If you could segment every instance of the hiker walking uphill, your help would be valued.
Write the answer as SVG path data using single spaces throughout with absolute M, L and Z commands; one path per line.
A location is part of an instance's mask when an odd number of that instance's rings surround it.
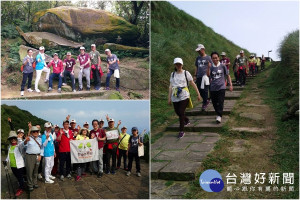
M 196 90 L 197 94 L 198 101 L 200 101 L 201 97 L 196 85 L 193 81 L 193 79 L 191 75 L 188 71 L 184 70 L 183 69 L 183 60 L 180 58 L 175 58 L 174 61 L 175 71 L 171 73 L 169 91 L 168 98 L 168 102 L 171 106 L 171 102 L 173 102 L 174 109 L 176 113 L 179 117 L 180 124 L 178 138 L 182 138 L 184 135 L 184 126 L 189 124 L 190 123 L 189 119 L 185 116 L 185 111 L 188 106 L 192 108 L 190 93 L 188 87 L 189 83 Z
M 232 85 L 231 78 L 227 69 L 227 67 L 219 62 L 219 54 L 216 52 L 212 52 L 211 56 L 213 63 L 211 67 L 207 69 L 207 74 L 210 78 L 211 82 L 210 87 L 211 98 L 212 100 L 213 106 L 217 114 L 216 121 L 217 123 L 221 123 L 221 120 L 223 111 L 225 95 L 226 87 L 225 82 L 225 78 L 226 76 L 230 85 L 230 91 L 234 90 L 233 89 Z
M 244 51 L 242 50 L 240 51 L 240 55 L 237 59 L 238 68 L 238 72 L 239 82 L 241 87 L 245 87 L 244 86 L 246 83 L 247 67 L 249 65 L 248 60 L 244 55 Z
M 32 55 L 33 55 L 33 53 L 32 49 L 28 49 L 27 51 L 27 55 L 23 60 L 23 72 L 22 70 L 23 77 L 21 87 L 21 96 L 24 96 L 24 90 L 27 79 L 28 77 L 28 81 L 27 90 L 28 92 L 32 92 L 33 90 L 31 88 L 33 73 L 33 67 L 34 59 Z
M 198 47 L 194 50 L 196 51 L 200 54 L 199 55 L 196 59 L 195 64 L 196 67 L 194 75 L 194 80 L 196 80 L 197 86 L 201 96 L 203 100 L 202 107 L 202 111 L 205 111 L 210 102 L 209 98 L 208 97 L 209 84 L 209 80 L 206 74 L 207 68 L 211 66 L 212 62 L 211 57 L 206 55 L 204 45 L 200 44 L 198 44 Z

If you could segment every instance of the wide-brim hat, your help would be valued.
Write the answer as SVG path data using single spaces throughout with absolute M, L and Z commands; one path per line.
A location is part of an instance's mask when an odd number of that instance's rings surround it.
M 15 131 L 10 131 L 9 136 L 7 139 L 8 140 L 12 138 L 17 138 L 18 137 Z
M 86 130 L 87 132 L 87 134 L 89 134 L 89 130 L 86 128 L 84 127 L 80 129 L 80 135 L 81 135 L 83 130 Z
M 32 126 L 32 127 L 30 131 L 31 132 L 36 131 L 40 131 L 40 129 L 36 126 Z

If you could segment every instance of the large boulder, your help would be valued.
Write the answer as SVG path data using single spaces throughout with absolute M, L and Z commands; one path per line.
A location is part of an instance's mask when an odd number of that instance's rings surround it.
M 140 47 L 135 47 L 123 45 L 112 43 L 107 43 L 105 44 L 104 44 L 103 48 L 106 49 L 110 49 L 112 51 L 126 51 L 134 53 L 150 54 L 149 53 L 149 49 Z
M 36 31 L 50 32 L 54 33 L 63 37 L 69 38 L 76 41 L 81 41 L 85 38 L 102 39 L 102 41 L 115 42 L 119 42 L 125 44 L 130 44 L 134 43 L 139 36 L 139 32 L 136 26 L 131 24 L 124 19 L 104 10 L 85 8 L 72 7 L 66 6 L 61 6 L 63 7 L 58 7 L 40 11 L 35 14 L 33 20 L 33 29 Z
M 85 44 L 83 43 L 78 43 L 64 38 L 56 35 L 52 33 L 44 32 L 29 32 L 25 33 L 18 27 L 16 27 L 16 28 L 19 33 L 28 43 L 37 48 L 40 46 L 44 46 L 46 48 L 50 48 L 60 46 L 62 46 L 74 48 L 78 48 L 81 46 Z

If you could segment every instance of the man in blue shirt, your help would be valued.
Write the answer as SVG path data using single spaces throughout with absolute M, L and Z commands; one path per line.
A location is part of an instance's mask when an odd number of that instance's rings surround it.
M 38 89 L 38 85 L 42 72 L 46 72 L 46 76 L 45 83 L 49 81 L 50 68 L 48 68 L 46 63 L 45 60 L 45 56 L 44 51 L 45 49 L 42 45 L 39 49 L 39 53 L 36 57 L 36 72 L 35 87 L 35 91 L 39 93 L 41 91 Z
M 50 184 L 54 183 L 54 181 L 50 179 L 55 179 L 55 177 L 51 175 L 51 172 L 54 165 L 55 150 L 54 146 L 55 134 L 52 134 L 52 126 L 50 122 L 46 122 L 44 126 L 45 127 L 45 131 L 41 138 L 42 138 L 42 142 L 44 150 L 45 168 L 45 183 L 50 183 Z
M 32 189 L 34 188 L 38 188 L 37 181 L 38 172 L 39 162 L 41 159 L 41 155 L 43 154 L 42 149 L 42 142 L 41 138 L 38 137 L 40 132 L 37 126 L 32 126 L 30 130 L 30 135 L 28 135 L 23 143 L 23 144 L 26 148 L 25 163 L 27 178 L 27 182 L 29 190 L 30 191 L 34 190 Z

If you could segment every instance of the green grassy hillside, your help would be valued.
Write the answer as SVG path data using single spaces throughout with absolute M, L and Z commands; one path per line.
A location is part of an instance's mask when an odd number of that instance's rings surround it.
M 5 104 L 1 105 L 1 138 L 2 142 L 6 142 L 10 131 L 10 127 L 7 120 L 9 116 L 12 120 L 12 122 L 16 131 L 19 129 L 24 129 L 25 133 L 27 133 L 28 129 L 28 122 L 31 121 L 33 126 L 34 125 L 40 124 L 42 128 L 44 126 L 43 125 L 46 121 L 33 115 L 29 112 L 24 110 L 19 109 L 17 106 L 9 106 Z
M 184 68 L 194 73 L 195 68 L 194 64 L 198 53 L 194 51 L 199 43 L 203 44 L 206 48 L 206 53 L 210 55 L 211 52 L 216 51 L 220 53 L 224 50 L 232 62 L 242 48 L 236 45 L 219 34 L 215 33 L 212 29 L 206 26 L 200 21 L 175 7 L 167 2 L 152 2 L 151 7 L 151 103 L 152 129 L 164 122 L 174 112 L 167 104 L 167 96 L 170 74 L 174 70 L 173 61 L 174 57 L 182 57 L 184 64 Z M 245 56 L 249 56 L 249 52 L 245 49 Z

